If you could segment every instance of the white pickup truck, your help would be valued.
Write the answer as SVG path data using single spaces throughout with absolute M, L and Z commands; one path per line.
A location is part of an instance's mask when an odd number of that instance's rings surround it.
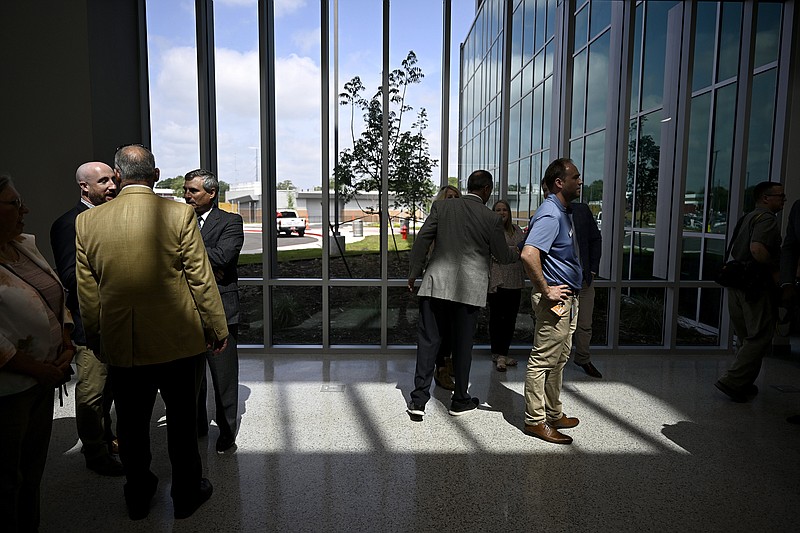
M 304 236 L 307 226 L 306 220 L 298 216 L 296 212 L 292 210 L 280 210 L 276 212 L 277 228 L 278 234 L 282 233 L 287 236 L 291 234 L 294 230 L 300 237 Z

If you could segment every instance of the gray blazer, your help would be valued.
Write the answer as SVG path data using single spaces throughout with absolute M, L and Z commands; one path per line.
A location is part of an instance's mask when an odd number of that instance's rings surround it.
M 492 256 L 500 263 L 508 264 L 517 259 L 518 253 L 510 249 L 506 243 L 500 216 L 487 208 L 476 195 L 466 195 L 462 197 L 434 202 L 431 212 L 417 236 L 411 251 L 409 279 L 417 279 L 424 272 L 418 295 L 452 301 L 480 307 L 485 306 L 489 282 L 490 260 Z M 435 243 L 426 267 L 425 265 L 429 249 Z

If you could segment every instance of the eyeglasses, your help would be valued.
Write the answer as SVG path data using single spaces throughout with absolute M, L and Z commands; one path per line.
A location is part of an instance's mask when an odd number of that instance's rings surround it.
M 24 204 L 25 206 L 24 200 L 20 197 L 10 201 L 0 201 L 1 204 L 6 204 L 14 206 L 16 209 L 20 209 Z
M 149 151 L 148 147 L 142 144 L 138 143 L 127 143 L 129 144 L 124 144 L 119 146 L 115 149 L 115 153 L 122 149 L 128 147 L 133 147 L 131 146 L 139 147 L 143 148 Z

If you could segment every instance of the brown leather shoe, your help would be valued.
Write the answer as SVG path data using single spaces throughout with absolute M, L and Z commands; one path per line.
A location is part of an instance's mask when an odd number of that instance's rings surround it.
M 559 419 L 546 422 L 552 428 L 558 430 L 563 429 L 567 429 L 576 427 L 579 423 L 579 419 L 575 417 L 569 417 L 564 415 Z
M 551 427 L 548 423 L 544 422 L 536 425 L 525 425 L 524 429 L 524 433 L 528 435 L 551 443 L 560 444 L 571 444 L 574 440 L 572 438 L 559 432 L 559 431 Z

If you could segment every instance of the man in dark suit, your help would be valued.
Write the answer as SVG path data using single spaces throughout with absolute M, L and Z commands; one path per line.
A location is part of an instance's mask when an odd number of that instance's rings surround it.
M 77 205 L 58 218 L 51 226 L 50 239 L 58 274 L 67 291 L 67 306 L 71 313 L 75 324 L 72 336 L 77 348 L 75 358 L 77 377 L 75 392 L 76 425 L 87 467 L 101 475 L 120 476 L 124 474 L 123 466 L 110 452 L 114 442 L 110 412 L 112 397 L 110 382 L 107 378 L 107 366 L 98 359 L 87 345 L 79 310 L 75 269 L 75 218 L 82 212 L 110 201 L 116 196 L 117 189 L 113 170 L 107 164 L 100 162 L 87 162 L 78 167 L 75 177 L 81 192 L 80 200 Z
M 205 353 L 211 345 L 218 352 L 225 347 L 228 334 L 224 310 L 193 210 L 190 206 L 157 196 L 152 189 L 159 176 L 152 153 L 140 144 L 120 147 L 115 156 L 115 172 L 121 190 L 114 201 L 83 212 L 76 219 L 76 273 L 79 303 L 89 345 L 97 338 L 102 345 L 101 356 L 108 365 L 114 389 L 121 457 L 127 479 L 124 492 L 130 518 L 135 520 L 147 517 L 159 480 L 151 469 L 150 434 L 152 413 L 158 391 L 167 407 L 167 445 L 172 469 L 171 492 L 176 520 L 190 516 L 212 495 L 213 488 L 209 480 L 202 477 L 203 467 L 197 444 L 197 393 L 205 363 Z
M 491 256 L 503 264 L 512 263 L 518 255 L 507 246 L 501 217 L 484 206 L 492 194 L 493 178 L 487 170 L 476 170 L 468 177 L 468 193 L 461 197 L 433 203 L 431 212 L 417 236 L 411 252 L 408 285 L 409 291 L 413 292 L 416 279 L 425 271 L 419 290 L 418 344 L 414 388 L 407 411 L 414 419 L 420 421 L 429 398 L 436 357 L 442 340 L 442 332 L 448 332 L 452 348 L 455 376 L 455 387 L 449 412 L 453 416 L 461 415 L 476 408 L 480 400 L 467 394 L 473 339 L 478 312 L 486 304 Z M 428 260 L 429 249 L 435 241 L 435 245 Z
M 185 174 L 184 194 L 185 202 L 193 207 L 201 228 L 201 233 L 217 283 L 225 311 L 229 335 L 227 348 L 218 355 L 208 353 L 206 358 L 210 369 L 215 397 L 215 419 L 220 432 L 216 445 L 217 453 L 223 453 L 234 446 L 237 424 L 238 394 L 238 356 L 236 343 L 239 317 L 239 304 L 237 263 L 244 239 L 243 222 L 240 215 L 223 211 L 214 205 L 218 203 L 219 183 L 214 173 L 203 169 L 197 169 Z M 208 434 L 208 421 L 206 404 L 207 380 L 204 372 L 198 399 L 198 436 Z
M 572 202 L 571 206 L 576 238 L 583 277 L 581 289 L 578 295 L 578 314 L 575 332 L 573 336 L 574 352 L 574 362 L 583 369 L 587 375 L 597 378 L 602 378 L 602 374 L 592 363 L 589 349 L 592 333 L 592 323 L 595 297 L 594 278 L 598 273 L 602 248 L 602 237 L 594 217 L 588 205 L 580 202 Z

